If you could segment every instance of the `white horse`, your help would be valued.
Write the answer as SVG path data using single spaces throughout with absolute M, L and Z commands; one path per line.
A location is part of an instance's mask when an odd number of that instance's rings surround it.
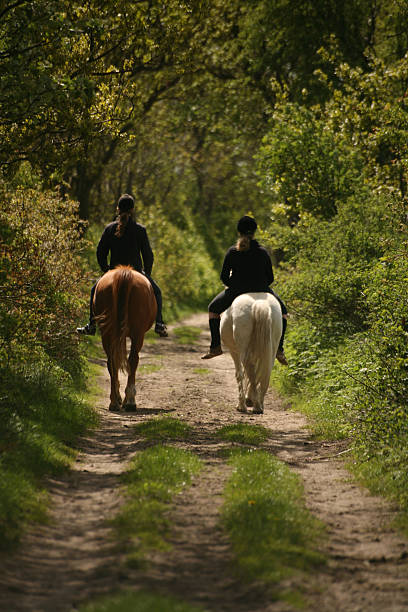
M 221 336 L 223 344 L 228 348 L 234 361 L 239 394 L 239 404 L 237 409 L 241 412 L 247 412 L 247 406 L 253 406 L 253 412 L 257 414 L 263 413 L 264 405 L 264 398 L 269 385 L 270 376 L 277 352 L 282 331 L 282 312 L 279 302 L 271 293 L 246 293 L 237 297 L 221 317 Z

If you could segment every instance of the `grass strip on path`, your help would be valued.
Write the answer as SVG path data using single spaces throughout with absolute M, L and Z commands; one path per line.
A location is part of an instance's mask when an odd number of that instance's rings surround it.
M 126 496 L 127 500 L 119 513 L 112 522 L 116 535 L 120 541 L 128 544 L 128 551 L 127 562 L 133 566 L 138 566 L 143 562 L 145 554 L 151 549 L 166 550 L 169 546 L 166 540 L 170 532 L 170 523 L 167 515 L 173 496 L 189 485 L 194 474 L 198 473 L 201 467 L 201 462 L 196 456 L 189 452 L 168 446 L 157 445 L 139 453 L 131 462 L 129 468 L 123 477 L 126 485 Z
M 235 423 L 235 424 L 224 426 L 217 431 L 217 437 L 225 441 L 238 443 L 248 445 L 257 446 L 268 439 L 271 435 L 270 430 L 260 425 L 250 425 L 246 423 Z
M 310 514 L 304 504 L 303 489 L 300 478 L 283 463 L 267 452 L 261 450 L 247 451 L 242 450 L 241 454 L 235 453 L 230 460 L 234 470 L 225 490 L 225 500 L 222 510 L 222 521 L 229 535 L 235 555 L 237 571 L 245 579 L 274 585 L 279 589 L 278 583 L 295 572 L 311 570 L 324 562 L 324 558 L 316 549 L 323 532 L 322 524 Z M 277 592 L 277 596 L 288 597 Z
M 85 605 L 79 608 L 79 612 L 204 612 L 202 608 L 196 607 L 172 597 L 151 594 L 143 591 L 133 592 L 126 591 L 126 592 L 115 594 Z
M 135 426 L 134 431 L 139 434 L 150 440 L 155 440 L 159 441 L 164 440 L 179 440 L 188 438 L 192 432 L 192 428 L 186 423 L 172 417 L 161 417 L 163 418 L 152 419 L 146 422 L 141 423 Z

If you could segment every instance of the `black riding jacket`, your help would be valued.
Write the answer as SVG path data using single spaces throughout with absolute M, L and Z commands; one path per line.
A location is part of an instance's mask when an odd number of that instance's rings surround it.
M 122 237 L 114 236 L 119 222 L 116 221 L 106 226 L 97 247 L 97 260 L 103 272 L 114 268 L 119 265 L 130 265 L 136 270 L 140 272 L 144 271 L 147 275 L 151 274 L 154 258 L 145 227 L 130 218 L 127 223 Z M 110 262 L 108 265 L 108 255 L 110 251 Z
M 259 245 L 258 240 L 251 240 L 249 250 L 245 251 L 240 251 L 234 246 L 230 247 L 226 254 L 223 265 L 220 278 L 225 285 L 235 292 L 242 293 L 267 291 L 274 278 L 271 260 L 269 255 L 265 248 Z

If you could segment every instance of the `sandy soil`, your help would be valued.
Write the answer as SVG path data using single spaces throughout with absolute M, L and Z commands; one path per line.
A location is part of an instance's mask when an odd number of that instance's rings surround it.
M 231 551 L 227 540 L 217 524 L 222 491 L 230 470 L 218 453 L 220 445 L 214 438 L 213 433 L 223 425 L 242 421 L 269 427 L 273 435 L 263 447 L 290 465 L 303 478 L 308 508 L 327 525 L 328 537 L 323 546 L 329 563 L 304 585 L 308 610 L 323 612 L 389 612 L 408 611 L 408 541 L 389 526 L 396 512 L 386 501 L 371 495 L 351 481 L 343 463 L 345 445 L 313 441 L 303 417 L 287 409 L 271 390 L 267 396 L 264 415 L 242 415 L 236 411 L 237 393 L 232 360 L 228 354 L 206 362 L 199 360 L 209 341 L 205 314 L 192 317 L 183 323 L 203 328 L 200 341 L 193 346 L 178 344 L 173 336 L 144 346 L 138 376 L 137 413 L 108 413 L 108 377 L 102 359 L 100 379 L 101 396 L 98 408 L 102 416 L 100 428 L 80 441 L 80 453 L 74 469 L 67 475 L 49 483 L 52 504 L 49 524 L 31 529 L 16 552 L 0 558 L 0 610 L 4 612 L 60 612 L 74 610 L 88 598 L 124 588 L 145 588 L 178 596 L 209 611 L 260 612 L 280 612 L 293 610 L 288 604 L 274 601 L 260 586 L 242 584 L 235 579 L 231 569 Z M 119 477 L 131 457 L 146 444 L 131 431 L 134 424 L 166 414 L 185 420 L 194 428 L 194 436 L 178 445 L 194 451 L 203 459 L 205 467 L 190 488 L 177 496 L 172 512 L 173 530 L 171 552 L 152 555 L 147 570 L 125 570 L 121 553 L 112 540 L 105 521 L 114 515 L 121 503 Z M 142 366 L 161 365 L 160 370 L 150 373 Z M 196 371 L 204 366 L 208 373 Z

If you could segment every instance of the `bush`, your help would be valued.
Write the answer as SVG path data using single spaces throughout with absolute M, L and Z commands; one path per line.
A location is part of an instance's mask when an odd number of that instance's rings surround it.
M 0 510 L 0 545 L 6 545 L 18 539 L 22 529 L 28 521 L 43 516 L 44 508 L 41 481 L 44 475 L 58 473 L 70 464 L 74 456 L 73 445 L 77 436 L 96 421 L 94 414 L 77 395 L 77 390 L 84 382 L 84 365 L 74 328 L 81 304 L 78 287 L 80 276 L 79 258 L 81 227 L 74 202 L 63 200 L 53 193 L 42 193 L 33 189 L 20 189 L 8 194 L 4 185 L 0 189 L 2 204 L 0 215 L 0 233 L 2 245 L 0 256 L 0 425 L 1 453 L 0 476 L 2 487 Z
M 31 352 L 33 362 L 37 352 L 45 352 L 51 361 L 58 363 L 61 368 L 75 377 L 80 378 L 82 367 L 77 339 L 73 333 L 73 322 L 77 318 L 81 302 L 77 290 L 81 275 L 80 271 L 79 246 L 81 226 L 77 214 L 77 207 L 73 202 L 60 199 L 55 193 L 42 193 L 32 189 L 18 190 L 11 194 L 3 188 L 0 192 L 2 207 L 0 214 L 0 236 L 2 240 L 0 286 L 0 355 L 7 357 L 7 362 L 20 361 L 23 351 L 27 360 Z
M 408 512 L 406 491 L 408 420 L 408 326 L 407 322 L 408 300 L 407 179 L 407 148 L 404 129 L 407 119 L 405 100 L 407 57 L 389 67 L 377 60 L 369 73 L 343 65 L 335 67 L 336 81 L 323 76 L 332 95 L 324 105 L 310 109 L 281 103 L 275 112 L 269 134 L 258 156 L 262 185 L 270 193 L 273 224 L 266 233 L 267 240 L 286 257 L 285 272 L 280 274 L 279 294 L 287 303 L 292 314 L 288 328 L 287 349 L 290 365 L 285 371 L 273 371 L 282 391 L 296 398 L 296 404 L 312 416 L 314 431 L 320 435 L 334 438 L 349 437 L 354 453 L 356 470 L 374 490 L 388 493 Z

